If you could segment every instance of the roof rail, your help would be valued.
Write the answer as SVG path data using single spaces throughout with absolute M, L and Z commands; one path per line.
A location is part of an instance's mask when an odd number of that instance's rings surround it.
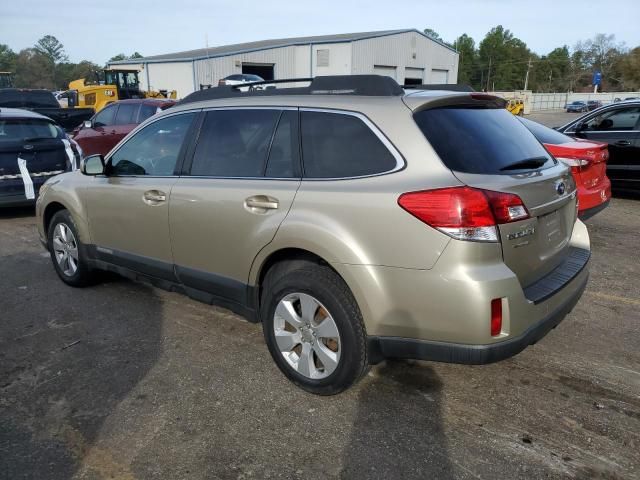
M 477 91 L 469 85 L 459 84 L 420 84 L 416 85 L 403 85 L 403 89 L 430 90 L 439 90 L 461 92 L 473 92 Z
M 222 86 L 207 88 L 191 93 L 178 103 L 182 104 L 208 100 L 228 98 L 238 98 L 258 96 L 303 95 L 348 95 L 371 96 L 402 96 L 404 92 L 394 79 L 386 76 L 374 75 L 337 75 L 335 76 L 319 76 L 312 78 L 298 78 L 260 81 L 227 86 Z M 291 83 L 310 82 L 309 87 L 269 88 L 272 84 Z M 267 88 L 259 89 L 255 87 L 266 84 Z M 247 91 L 241 90 L 248 87 Z M 201 88 L 207 86 L 201 84 Z

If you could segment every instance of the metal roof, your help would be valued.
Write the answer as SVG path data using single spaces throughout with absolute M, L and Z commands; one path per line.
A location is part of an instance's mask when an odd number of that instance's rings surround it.
M 192 50 L 153 56 L 109 62 L 109 65 L 148 63 L 182 62 L 227 56 L 269 49 L 300 45 L 335 43 L 345 43 L 373 38 L 412 32 L 417 33 L 450 50 L 456 52 L 453 48 L 415 29 L 402 29 L 398 30 L 392 30 L 313 36 L 266 40 Z

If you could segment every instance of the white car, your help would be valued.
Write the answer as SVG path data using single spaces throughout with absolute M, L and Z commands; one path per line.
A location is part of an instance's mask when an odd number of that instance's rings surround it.
M 218 86 L 228 86 L 245 84 L 257 82 L 264 82 L 265 80 L 261 77 L 257 75 L 249 74 L 233 74 L 219 80 Z M 264 90 L 268 88 L 274 88 L 274 85 L 265 84 L 253 86 L 252 89 L 255 90 Z M 248 91 L 250 87 L 242 87 L 238 90 L 243 91 Z

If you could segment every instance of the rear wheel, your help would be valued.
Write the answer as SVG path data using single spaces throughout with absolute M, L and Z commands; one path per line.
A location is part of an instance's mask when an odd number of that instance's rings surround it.
M 54 215 L 48 229 L 48 247 L 54 267 L 60 279 L 69 285 L 76 287 L 81 287 L 89 285 L 93 283 L 96 275 L 91 271 L 88 265 L 85 246 L 80 242 L 76 226 L 68 210 L 61 210 Z
M 338 393 L 353 385 L 366 371 L 368 364 L 366 344 L 366 335 L 360 311 L 349 289 L 342 279 L 329 267 L 305 261 L 294 261 L 275 265 L 266 275 L 262 299 L 262 320 L 265 339 L 271 354 L 281 371 L 295 384 L 312 393 L 323 395 L 330 395 Z

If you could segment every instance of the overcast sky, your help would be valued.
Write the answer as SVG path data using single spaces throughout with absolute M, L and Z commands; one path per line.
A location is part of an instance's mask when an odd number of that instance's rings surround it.
M 314 1 L 256 0 L 90 0 L 86 1 L 0 0 L 0 43 L 8 44 L 15 51 L 32 46 L 43 35 L 52 34 L 62 42 L 71 61 L 86 59 L 102 64 L 115 54 L 122 52 L 128 54 L 138 51 L 144 55 L 153 55 L 205 47 L 206 38 L 210 46 L 223 45 L 274 38 L 408 28 L 432 28 L 448 41 L 453 41 L 460 33 L 467 33 L 479 42 L 490 28 L 500 24 L 509 29 L 537 53 L 544 54 L 563 43 L 573 47 L 577 41 L 591 37 L 596 33 L 614 33 L 617 39 L 632 47 L 640 45 L 640 0 L 537 0 L 528 2 L 512 0 L 370 0 L 366 1 L 332 0 Z

